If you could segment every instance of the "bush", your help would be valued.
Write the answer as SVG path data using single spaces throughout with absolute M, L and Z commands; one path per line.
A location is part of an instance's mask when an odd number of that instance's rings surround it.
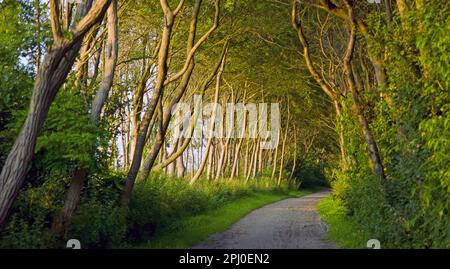
M 380 240 L 384 247 L 399 248 L 450 248 L 450 220 L 449 216 L 450 194 L 450 109 L 450 95 L 448 89 L 450 85 L 450 70 L 448 64 L 450 40 L 444 29 L 450 26 L 450 7 L 443 1 L 429 1 L 419 9 L 412 9 L 403 21 L 384 26 L 378 22 L 385 19 L 378 15 L 371 15 L 368 26 L 378 33 L 377 39 L 371 40 L 375 48 L 384 48 L 388 59 L 384 62 L 389 80 L 389 87 L 376 89 L 365 94 L 365 103 L 372 105 L 374 109 L 366 112 L 372 120 L 371 127 L 373 128 L 387 176 L 385 181 L 375 179 L 367 158 L 367 149 L 355 124 L 356 120 L 348 111 L 344 111 L 345 142 L 350 161 L 348 169 L 337 173 L 334 188 L 335 199 L 339 199 L 346 208 L 348 217 L 372 237 Z M 391 96 L 392 104 L 380 100 L 380 96 Z
M 124 240 L 127 228 L 125 218 L 123 212 L 113 203 L 106 204 L 95 202 L 90 202 L 82 205 L 74 218 L 72 227 L 66 239 L 78 239 L 82 244 L 82 248 L 106 248 L 117 247 L 123 245 Z
M 1 238 L 0 243 L 0 248 L 51 248 L 55 246 L 55 241 L 48 234 L 53 216 L 58 212 L 59 206 L 58 201 L 62 200 L 65 193 L 64 182 L 65 180 L 55 175 L 48 175 L 42 185 L 39 178 L 29 183 L 20 194 L 12 209 L 11 214 Z

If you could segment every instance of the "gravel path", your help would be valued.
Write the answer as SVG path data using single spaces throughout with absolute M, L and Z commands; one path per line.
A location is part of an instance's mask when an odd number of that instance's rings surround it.
M 291 198 L 268 205 L 252 212 L 233 225 L 226 231 L 222 233 L 211 235 L 207 242 L 198 244 L 193 248 L 202 249 L 330 249 L 337 248 L 337 245 L 332 242 L 326 240 L 327 230 L 326 224 L 322 222 L 315 206 L 324 198 L 329 195 L 329 191 L 321 191 L 316 193 L 299 198 Z

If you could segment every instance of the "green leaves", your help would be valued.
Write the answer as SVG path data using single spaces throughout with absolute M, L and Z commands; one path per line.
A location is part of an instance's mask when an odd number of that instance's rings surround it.
M 420 9 L 413 9 L 403 18 L 395 17 L 393 23 L 386 25 L 379 14 L 371 15 L 367 23 L 371 32 L 370 49 L 373 53 L 385 55 L 384 65 L 389 79 L 389 87 L 374 90 L 364 95 L 365 101 L 374 106 L 372 126 L 379 146 L 388 179 L 381 184 L 370 176 L 370 170 L 364 155 L 366 148 L 361 146 L 361 140 L 354 128 L 354 119 L 344 111 L 344 120 L 346 150 L 353 159 L 348 170 L 337 174 L 336 193 L 343 200 L 353 219 L 357 221 L 364 230 L 384 241 L 390 247 L 417 248 L 442 248 L 449 247 L 448 230 L 450 226 L 449 211 L 450 191 L 450 94 L 449 90 L 450 80 L 449 52 L 450 44 L 448 30 L 450 23 L 450 7 L 443 1 L 429 1 Z M 391 103 L 386 102 L 387 97 L 391 98 Z
M 99 137 L 101 129 L 90 123 L 88 115 L 84 112 L 86 109 L 80 96 L 75 95 L 69 91 L 62 91 L 55 101 L 51 108 L 42 132 L 38 139 L 36 147 L 36 152 L 39 157 L 38 161 L 39 165 L 47 170 L 51 170 L 55 169 L 62 172 L 66 172 L 71 171 L 76 168 L 86 168 L 93 169 L 96 165 L 95 152 L 98 144 L 97 137 Z

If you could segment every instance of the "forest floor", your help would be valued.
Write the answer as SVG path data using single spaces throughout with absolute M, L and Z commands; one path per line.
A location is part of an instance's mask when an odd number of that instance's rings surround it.
M 329 195 L 329 190 L 324 190 L 312 194 L 297 198 L 289 198 L 263 207 L 255 210 L 234 224 L 225 232 L 214 234 L 205 242 L 195 245 L 194 248 L 203 249 L 333 249 L 338 248 L 337 244 L 327 240 L 328 235 L 328 227 L 321 219 L 317 210 L 317 206 L 319 202 Z

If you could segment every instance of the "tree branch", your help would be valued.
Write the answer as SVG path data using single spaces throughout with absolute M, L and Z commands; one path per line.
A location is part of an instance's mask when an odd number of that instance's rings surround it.
M 217 29 L 219 25 L 220 9 L 220 0 L 215 0 L 215 17 L 213 26 L 201 37 L 190 51 L 187 56 L 186 60 L 182 69 L 177 73 L 170 78 L 165 81 L 164 85 L 166 86 L 171 83 L 179 79 L 188 70 L 189 66 L 190 63 L 194 55 L 199 48 L 213 32 Z

